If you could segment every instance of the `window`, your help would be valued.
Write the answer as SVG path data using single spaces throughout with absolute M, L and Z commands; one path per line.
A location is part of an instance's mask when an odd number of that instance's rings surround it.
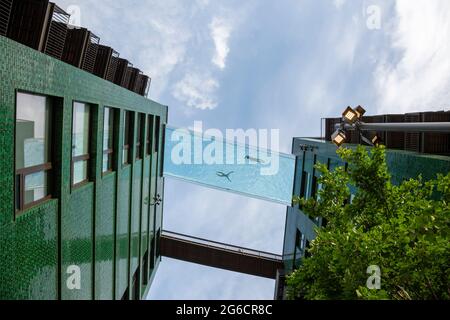
M 144 147 L 143 138 L 144 134 L 143 131 L 145 127 L 145 115 L 143 114 L 139 114 L 138 118 L 137 129 L 136 152 L 136 159 L 142 159 L 143 155 Z
M 153 115 L 149 115 L 148 118 L 148 125 L 146 142 L 147 146 L 147 155 L 151 155 L 152 153 L 152 144 L 154 125 L 154 117 Z
M 90 126 L 91 110 L 90 106 L 84 103 L 74 102 L 73 109 L 72 141 L 72 185 L 76 187 L 88 181 L 90 153 L 89 155 L 90 132 Z
M 160 136 L 160 117 L 158 116 L 157 115 L 154 128 L 155 132 L 155 137 L 154 150 L 155 154 L 157 152 L 159 152 Z
M 123 162 L 122 160 L 123 165 L 131 164 L 132 160 L 132 148 L 134 120 L 133 122 L 134 115 L 133 112 L 127 111 L 125 111 L 125 116 L 124 135 L 123 156 Z
M 104 121 L 103 144 L 103 153 L 102 170 L 103 174 L 113 171 L 114 151 L 114 144 L 115 138 L 114 131 L 114 127 L 116 111 L 113 109 L 108 107 L 104 109 Z
M 165 130 L 164 125 L 161 129 L 161 133 L 162 137 L 161 142 L 162 147 L 161 150 L 161 158 L 160 156 L 161 161 L 159 161 L 159 166 L 160 166 L 159 170 L 160 177 L 163 177 L 164 169 L 164 163 L 163 158 L 164 160 L 164 155 L 165 147 L 164 149 L 165 137 Z
M 302 176 L 302 180 L 301 193 L 300 197 L 301 197 L 306 199 L 308 194 L 309 182 L 310 178 L 310 174 L 305 171 L 303 171 Z
M 299 267 L 301 262 L 301 258 L 303 257 L 304 251 L 304 247 L 305 237 L 299 229 L 298 228 L 296 232 L 295 245 L 294 251 L 293 268 L 295 269 Z
M 16 211 L 22 211 L 50 198 L 50 176 L 52 168 L 51 157 L 52 134 L 51 121 L 52 106 L 50 98 L 43 96 L 33 94 L 21 93 L 17 93 L 16 102 L 15 154 L 16 184 Z
M 313 174 L 312 180 L 311 197 L 317 200 L 318 184 L 318 180 L 316 176 L 314 175 Z
M 296 238 L 295 245 L 296 249 L 302 250 L 303 235 L 299 229 L 298 228 L 296 234 Z

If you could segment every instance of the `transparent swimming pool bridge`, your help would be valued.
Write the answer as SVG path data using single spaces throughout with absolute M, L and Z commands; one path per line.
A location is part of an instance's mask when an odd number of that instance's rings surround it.
M 164 175 L 166 177 L 179 179 L 207 187 L 290 206 L 292 202 L 295 167 L 295 156 L 281 153 L 240 143 L 236 141 L 229 141 L 215 137 L 211 137 L 185 129 L 171 127 L 167 127 L 165 132 Z

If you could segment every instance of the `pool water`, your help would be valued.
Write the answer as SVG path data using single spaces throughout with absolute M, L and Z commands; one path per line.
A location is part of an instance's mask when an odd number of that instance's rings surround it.
M 216 189 L 290 206 L 292 202 L 295 167 L 295 156 L 271 151 L 222 139 L 213 139 L 186 129 L 179 129 L 167 126 L 165 134 L 164 167 L 164 177 L 174 178 Z M 207 155 L 212 155 L 216 161 L 212 161 Z

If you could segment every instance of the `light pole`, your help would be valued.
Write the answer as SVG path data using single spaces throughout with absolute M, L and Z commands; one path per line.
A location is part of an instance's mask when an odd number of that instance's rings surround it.
M 359 106 L 354 109 L 350 107 L 347 108 L 342 115 L 343 122 L 335 126 L 336 130 L 333 134 L 331 138 L 334 144 L 339 147 L 347 141 L 347 131 L 352 130 L 358 130 L 363 141 L 368 144 L 373 146 L 381 143 L 381 139 L 376 134 L 372 139 L 368 139 L 362 132 L 367 131 L 400 132 L 419 132 L 450 133 L 450 122 L 440 122 L 398 123 L 366 123 L 361 120 L 366 111 L 363 107 Z

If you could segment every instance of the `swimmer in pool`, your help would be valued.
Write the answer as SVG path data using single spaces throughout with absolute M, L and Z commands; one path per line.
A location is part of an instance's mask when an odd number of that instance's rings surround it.
M 232 172 L 234 171 L 228 173 L 228 174 L 223 173 L 225 172 L 220 172 L 220 171 L 216 173 L 217 175 L 218 176 L 224 178 L 225 178 L 230 182 L 232 182 L 230 178 L 230 175 L 235 172 Z

